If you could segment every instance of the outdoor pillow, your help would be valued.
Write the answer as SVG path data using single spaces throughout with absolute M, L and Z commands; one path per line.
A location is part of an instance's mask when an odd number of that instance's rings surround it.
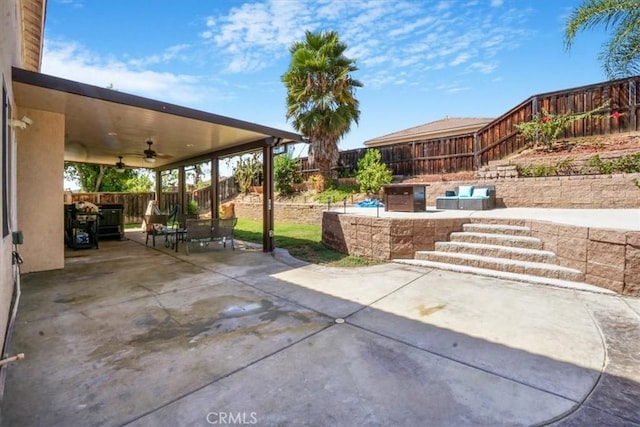
M 458 195 L 460 197 L 471 197 L 473 190 L 473 186 L 459 186 Z
M 488 188 L 474 188 L 471 197 L 477 198 L 481 198 L 488 197 Z
M 444 197 L 445 196 L 446 197 L 451 197 L 456 196 L 456 195 L 455 191 L 451 190 L 447 190 L 446 189 Z

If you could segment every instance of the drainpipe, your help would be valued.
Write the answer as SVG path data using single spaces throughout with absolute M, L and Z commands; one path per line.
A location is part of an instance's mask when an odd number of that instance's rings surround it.
M 24 262 L 17 249 L 17 245 L 22 244 L 23 240 L 23 236 L 21 231 L 15 231 L 12 234 L 14 248 L 12 253 L 13 275 L 14 288 L 13 292 L 14 298 L 12 305 L 11 314 L 7 326 L 0 363 L 0 367 L 12 362 L 20 360 L 24 358 L 24 354 L 20 353 L 11 357 L 7 357 L 7 352 L 11 339 L 21 295 L 20 278 L 20 265 Z

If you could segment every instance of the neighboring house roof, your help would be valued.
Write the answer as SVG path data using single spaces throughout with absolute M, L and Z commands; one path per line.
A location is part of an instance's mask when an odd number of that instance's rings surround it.
M 449 136 L 466 134 L 475 132 L 493 120 L 495 118 L 455 118 L 445 117 L 445 118 L 418 126 L 396 132 L 365 141 L 364 145 L 368 147 L 380 146 L 429 139 L 440 138 Z

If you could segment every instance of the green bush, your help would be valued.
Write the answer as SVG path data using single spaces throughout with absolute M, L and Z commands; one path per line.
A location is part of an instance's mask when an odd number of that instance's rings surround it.
M 560 175 L 571 175 L 576 173 L 589 174 L 605 174 L 628 173 L 640 173 L 640 152 L 609 160 L 602 160 L 597 154 L 590 157 L 585 166 L 579 170 L 575 165 L 573 159 L 566 159 L 554 164 L 549 165 L 541 164 L 535 164 L 523 165 L 512 163 L 521 177 L 544 177 Z
M 187 214 L 193 215 L 198 214 L 199 209 L 198 205 L 196 201 L 192 199 L 187 204 L 186 208 Z
M 591 157 L 588 161 L 584 172 L 587 173 L 612 174 L 619 173 L 636 173 L 640 172 L 640 152 L 628 155 L 612 160 L 602 160 L 597 154 Z
M 573 159 L 566 159 L 557 163 L 549 165 L 543 164 L 531 164 L 527 165 L 513 164 L 521 177 L 545 177 L 561 175 L 569 175 L 575 172 L 574 168 Z
M 359 184 L 361 192 L 374 193 L 378 193 L 382 185 L 391 183 L 393 177 L 392 172 L 387 165 L 381 162 L 381 154 L 379 150 L 375 149 L 368 149 L 363 157 L 358 162 L 356 177 L 356 182 Z
M 295 159 L 287 154 L 276 156 L 274 163 L 274 183 L 276 191 L 287 194 L 292 193 L 294 189 L 294 184 L 302 183 L 303 179 L 300 170 L 300 163 L 299 159 Z
M 319 202 L 324 203 L 330 202 L 333 203 L 342 202 L 346 198 L 357 192 L 358 188 L 357 186 L 346 184 L 341 184 L 339 185 L 335 185 L 318 194 L 314 196 L 314 199 Z

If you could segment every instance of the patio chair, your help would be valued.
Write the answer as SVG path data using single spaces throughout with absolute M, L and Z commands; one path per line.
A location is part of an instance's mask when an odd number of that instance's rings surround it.
M 235 250 L 234 239 L 234 229 L 237 223 L 237 217 L 222 219 L 217 218 L 211 219 L 186 219 L 186 230 L 184 234 L 185 251 L 188 256 L 190 243 L 200 243 L 208 246 L 212 241 L 220 241 L 226 249 L 226 241 L 230 241 L 232 250 Z
M 222 240 L 223 247 L 226 247 L 227 240 L 230 240 L 232 250 L 235 250 L 234 241 L 234 229 L 237 224 L 237 217 L 232 217 L 230 218 L 218 218 L 213 220 L 213 236 L 214 240 Z
M 150 215 L 145 215 L 145 222 L 144 220 L 146 234 L 145 245 L 148 245 L 149 237 L 150 235 L 152 238 L 152 242 L 154 248 L 156 241 L 156 236 L 161 235 L 165 235 L 166 233 L 168 221 L 168 215 L 162 214 L 152 214 Z

